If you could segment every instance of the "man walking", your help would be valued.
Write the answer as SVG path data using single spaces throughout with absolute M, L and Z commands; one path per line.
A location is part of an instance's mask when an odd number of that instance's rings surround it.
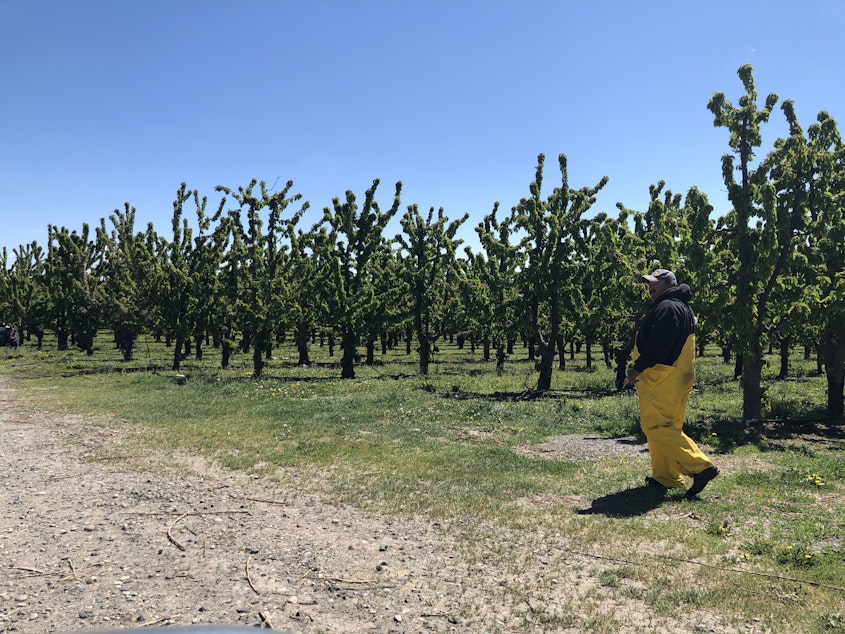
M 695 377 L 695 335 L 696 319 L 689 303 L 692 296 L 690 287 L 685 283 L 678 286 L 675 274 L 670 270 L 658 269 L 651 274 L 642 276 L 641 281 L 648 283 L 648 291 L 652 303 L 637 334 L 634 351 L 634 363 L 627 375 L 627 381 L 636 386 L 640 413 L 641 426 L 647 438 L 653 474 L 645 478 L 648 483 L 663 490 L 685 487 L 684 475 L 691 476 L 694 481 L 686 493 L 686 498 L 695 498 L 720 471 L 682 430 L 686 405 Z

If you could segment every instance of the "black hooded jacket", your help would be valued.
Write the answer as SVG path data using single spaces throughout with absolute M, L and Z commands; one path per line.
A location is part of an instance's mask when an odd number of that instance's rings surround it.
M 650 307 L 638 332 L 636 342 L 640 355 L 633 365 L 634 369 L 640 372 L 657 364 L 672 365 L 676 362 L 689 335 L 695 333 L 696 319 L 692 309 L 688 304 L 692 297 L 691 289 L 686 283 L 670 288 L 660 295 Z

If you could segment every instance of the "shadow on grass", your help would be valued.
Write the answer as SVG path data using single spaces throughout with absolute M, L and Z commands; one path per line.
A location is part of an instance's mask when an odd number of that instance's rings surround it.
M 642 485 L 637 487 L 624 490 L 594 499 L 589 508 L 580 509 L 576 512 L 580 515 L 589 515 L 600 514 L 616 518 L 633 517 L 643 515 L 659 507 L 665 502 L 674 500 L 676 496 L 656 487 L 647 485 Z
M 734 421 L 696 422 L 685 425 L 685 430 L 694 440 L 708 444 L 718 453 L 729 453 L 742 446 L 755 445 L 763 451 L 777 451 L 796 447 L 796 443 L 802 443 L 806 449 L 817 449 L 821 451 L 840 450 L 845 446 L 845 425 L 842 421 L 820 418 L 816 419 L 773 419 L 758 421 L 748 425 Z
M 455 400 L 518 401 L 530 401 L 544 399 L 552 401 L 557 400 L 564 401 L 571 398 L 594 400 L 619 394 L 615 389 L 597 387 L 595 388 L 586 388 L 542 391 L 530 389 L 508 392 L 498 391 L 490 393 L 470 392 L 459 390 L 453 390 L 443 393 L 444 398 Z

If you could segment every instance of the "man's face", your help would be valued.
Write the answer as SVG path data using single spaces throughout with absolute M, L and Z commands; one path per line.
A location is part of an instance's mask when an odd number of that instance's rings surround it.
M 658 281 L 648 283 L 648 292 L 652 303 L 670 287 L 670 283 L 666 281 L 662 280 L 656 280 Z

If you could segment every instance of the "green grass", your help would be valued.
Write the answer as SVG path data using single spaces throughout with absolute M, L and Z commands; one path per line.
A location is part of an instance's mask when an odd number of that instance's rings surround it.
M 638 433 L 638 410 L 634 392 L 613 390 L 614 372 L 601 364 L 588 369 L 581 354 L 554 375 L 552 392 L 540 398 L 524 398 L 537 379 L 533 365 L 519 350 L 500 375 L 481 355 L 443 343 L 427 378 L 417 375 L 416 357 L 392 350 L 373 367 L 357 366 L 355 380 L 341 380 L 338 362 L 316 345 L 312 350 L 312 367 L 297 367 L 295 354 L 284 346 L 269 363 L 261 380 L 252 379 L 249 355 L 236 355 L 232 369 L 221 371 L 217 352 L 207 347 L 203 361 L 186 360 L 179 374 L 169 370 L 171 352 L 149 339 L 139 343 L 136 361 L 126 363 L 101 339 L 93 357 L 77 351 L 41 352 L 28 345 L 16 350 L 0 349 L 0 372 L 13 376 L 40 407 L 58 412 L 104 416 L 112 426 L 121 422 L 142 429 L 133 451 L 191 451 L 217 460 L 221 466 L 283 479 L 290 470 L 315 476 L 297 482 L 341 502 L 382 514 L 418 514 L 440 520 L 459 519 L 470 556 L 507 562 L 515 576 L 536 566 L 536 558 L 522 555 L 558 545 L 568 565 L 582 565 L 603 589 L 647 603 L 655 614 L 670 618 L 678 609 L 714 612 L 737 627 L 754 619 L 773 632 L 844 632 L 845 576 L 845 436 L 843 426 L 820 421 L 826 399 L 824 377 L 815 376 L 815 361 L 793 358 L 794 378 L 776 382 L 774 361 L 765 367 L 767 416 L 778 421 L 747 428 L 741 422 L 741 389 L 715 348 L 698 361 L 698 379 L 688 407 L 687 432 L 704 446 L 724 472 L 706 491 L 703 501 L 688 501 L 675 492 L 659 500 L 640 487 L 647 464 L 644 458 L 609 456 L 584 463 L 515 454 L 514 447 L 572 433 L 624 436 Z M 520 590 L 537 600 L 531 618 L 552 629 L 568 624 L 566 611 L 542 607 L 543 585 Z M 585 620 L 594 631 L 614 631 L 620 624 L 598 611 Z

